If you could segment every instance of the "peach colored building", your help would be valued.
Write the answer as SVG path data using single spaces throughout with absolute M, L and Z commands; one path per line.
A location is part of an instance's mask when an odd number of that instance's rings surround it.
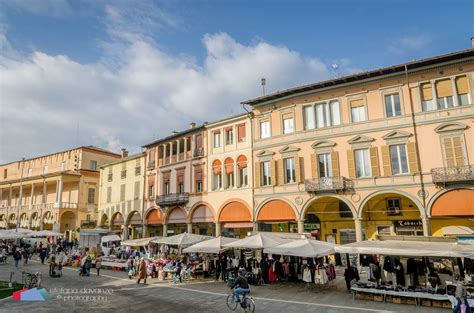
M 144 199 L 145 165 L 145 153 L 140 153 L 129 156 L 127 151 L 123 148 L 122 153 L 122 158 L 113 162 L 105 164 L 100 167 L 99 209 L 99 224 L 102 228 L 109 229 L 120 234 L 123 240 L 142 238 L 143 232 Z M 112 226 L 111 220 L 112 216 L 114 222 Z
M 340 244 L 373 237 L 377 234 L 420 235 L 445 235 L 471 233 L 474 228 L 474 117 L 473 93 L 474 49 L 461 51 L 294 88 L 241 102 L 252 107 L 254 174 L 254 206 L 253 222 L 258 224 L 259 230 L 270 231 L 310 232 L 320 239 Z
M 64 233 L 68 239 L 76 237 L 78 228 L 92 228 L 96 227 L 98 197 L 99 167 L 103 164 L 119 159 L 120 155 L 92 146 L 87 146 L 25 160 L 16 161 L 0 166 L 0 228 L 23 228 L 52 230 Z

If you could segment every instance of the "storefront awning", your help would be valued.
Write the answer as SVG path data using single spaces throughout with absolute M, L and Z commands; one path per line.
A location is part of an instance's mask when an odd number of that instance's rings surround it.
M 222 210 L 219 217 L 219 222 L 251 222 L 251 215 L 249 211 L 244 204 L 241 203 L 237 201 L 235 201 L 227 204 Z
M 367 241 L 357 242 L 335 247 L 335 251 L 339 253 L 361 254 L 384 255 L 407 256 L 446 257 L 465 257 L 474 258 L 474 252 L 473 245 L 463 244 L 456 242 L 418 241 L 390 240 L 369 240 Z
M 246 223 L 242 223 L 236 222 L 234 223 L 224 223 L 223 226 L 225 228 L 253 228 L 253 223 L 250 222 Z
M 474 216 L 474 190 L 468 189 L 456 189 L 447 192 L 441 195 L 434 203 L 431 212 L 431 217 L 448 216 Z
M 146 220 L 148 225 L 162 225 L 163 223 L 163 216 L 160 210 L 158 209 L 153 209 L 148 215 Z
M 202 205 L 197 208 L 194 212 L 192 218 L 192 223 L 213 223 L 214 221 L 214 215 L 212 211 L 208 206 Z
M 168 224 L 185 224 L 187 223 L 186 214 L 183 209 L 182 209 L 178 207 L 176 208 L 174 208 L 170 213 L 168 219 Z
M 265 204 L 261 209 L 258 215 L 257 220 L 260 222 L 294 221 L 296 220 L 296 216 L 293 210 L 289 204 L 283 201 L 279 200 L 274 200 Z

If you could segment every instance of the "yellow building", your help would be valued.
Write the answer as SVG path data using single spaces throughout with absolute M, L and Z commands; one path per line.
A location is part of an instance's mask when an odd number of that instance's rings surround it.
M 100 183 L 99 204 L 98 208 L 99 212 L 99 226 L 121 234 L 123 239 L 134 239 L 143 237 L 144 195 L 145 159 L 145 153 L 140 153 L 130 156 L 126 150 L 122 150 L 122 158 L 113 162 L 105 164 L 100 167 Z
M 320 239 L 340 244 L 384 234 L 411 235 L 448 235 L 473 233 L 474 225 L 474 129 L 473 81 L 474 63 L 474 49 L 461 51 L 294 88 L 242 102 L 252 108 L 253 117 L 254 195 L 255 210 L 254 219 L 260 230 L 271 231 L 310 232 Z
M 0 228 L 23 228 L 51 230 L 64 233 L 68 239 L 76 237 L 78 228 L 92 228 L 96 227 L 99 174 L 99 167 L 103 164 L 118 159 L 120 155 L 95 147 L 87 146 L 25 160 L 17 161 L 6 164 L 0 166 Z

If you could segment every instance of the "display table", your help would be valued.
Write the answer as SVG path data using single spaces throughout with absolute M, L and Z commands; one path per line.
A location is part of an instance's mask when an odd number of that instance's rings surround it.
M 101 266 L 110 267 L 122 268 L 123 269 L 128 267 L 128 265 L 126 261 L 120 261 L 117 259 L 107 258 L 103 258 L 102 261 Z
M 353 295 L 354 300 L 358 292 L 363 293 L 375 294 L 383 296 L 383 302 L 386 302 L 386 295 L 400 297 L 411 298 L 415 299 L 417 307 L 418 305 L 419 307 L 421 299 L 426 299 L 438 301 L 450 301 L 449 297 L 448 295 L 432 294 L 424 292 L 394 291 L 396 290 L 386 290 L 371 288 L 367 288 L 355 287 L 351 287 L 351 291 Z

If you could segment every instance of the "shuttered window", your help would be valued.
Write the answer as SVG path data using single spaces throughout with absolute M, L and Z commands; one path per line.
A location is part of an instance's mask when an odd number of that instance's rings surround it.
M 467 76 L 459 76 L 461 77 L 456 77 L 455 82 L 458 95 L 458 104 L 461 105 L 466 105 L 470 104 L 469 84 L 468 81 Z
M 287 184 L 296 182 L 295 158 L 286 158 L 285 160 L 284 158 L 285 176 L 285 183 Z
M 140 182 L 138 181 L 134 183 L 134 198 L 135 200 L 139 199 L 140 193 Z
M 392 171 L 392 174 L 395 175 L 408 173 L 408 162 L 407 158 L 406 145 L 402 144 L 400 145 L 391 145 L 390 148 L 390 155 Z
M 269 186 L 272 184 L 271 177 L 271 170 L 270 161 L 263 161 L 265 162 L 260 162 L 261 185 L 264 186 Z
M 451 167 L 462 166 L 466 165 L 466 161 L 464 155 L 464 143 L 461 136 L 455 137 L 449 137 L 443 138 L 443 146 L 445 158 L 445 163 L 447 167 Z
M 120 201 L 125 201 L 125 200 L 126 185 L 125 184 L 121 184 L 120 189 Z
M 437 96 L 438 98 L 452 96 L 453 94 L 452 88 L 452 84 L 450 79 L 444 79 L 446 80 L 442 80 L 436 81 L 436 90 Z
M 237 126 L 238 138 L 238 142 L 244 142 L 246 139 L 246 131 L 245 124 L 240 124 Z
M 426 83 L 420 84 L 420 89 L 422 104 L 422 110 L 424 111 L 428 111 L 435 110 L 436 106 L 433 100 L 432 85 L 429 81 L 428 83 Z
M 111 203 L 112 187 L 107 187 L 107 203 Z

